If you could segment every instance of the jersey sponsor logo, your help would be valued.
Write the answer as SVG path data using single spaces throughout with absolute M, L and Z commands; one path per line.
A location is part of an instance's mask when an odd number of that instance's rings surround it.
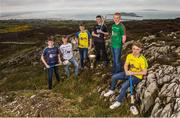
M 49 54 L 49 58 L 53 58 L 56 57 L 56 54 Z
M 117 33 L 113 31 L 112 30 L 112 35 L 115 36 L 119 35 L 117 34 L 119 33 Z
M 115 30 L 119 30 L 121 28 L 117 27 L 114 27 L 111 29 Z

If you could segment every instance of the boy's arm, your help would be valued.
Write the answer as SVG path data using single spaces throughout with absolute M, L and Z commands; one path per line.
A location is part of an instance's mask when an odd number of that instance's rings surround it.
M 99 37 L 99 35 L 94 33 L 94 30 L 92 33 L 92 36 L 97 37 Z
M 78 45 L 78 39 L 79 38 L 75 37 L 75 40 Z
M 101 33 L 105 35 L 109 35 L 109 33 L 106 26 L 105 25 L 101 26 L 103 27 L 103 30 L 100 30 L 100 34 Z
M 131 75 L 146 75 L 147 73 L 147 69 L 144 69 L 140 72 L 131 72 Z
M 101 30 L 100 33 L 104 34 L 105 35 L 109 35 L 109 33 L 107 32 L 105 32 Z
M 127 76 L 128 74 L 129 76 L 128 65 L 130 64 L 126 63 L 124 65 L 124 70 Z
M 130 64 L 126 63 L 124 64 L 124 68 L 126 75 L 146 75 L 147 73 L 147 69 L 146 68 L 139 72 L 133 72 L 128 70 L 128 65 Z
M 123 35 L 122 38 L 122 43 L 124 44 L 126 41 L 126 35 Z
M 42 61 L 46 67 L 47 68 L 51 67 L 46 63 L 46 62 L 43 55 L 42 53 L 41 58 Z
M 123 27 L 123 33 L 124 35 L 122 37 L 122 43 L 124 44 L 126 41 L 126 29 L 124 25 L 122 23 Z
M 62 64 L 61 57 L 60 59 L 60 54 L 58 54 L 58 58 L 59 64 Z
M 89 49 L 93 48 L 92 47 L 92 39 L 90 37 L 89 41 L 90 41 Z

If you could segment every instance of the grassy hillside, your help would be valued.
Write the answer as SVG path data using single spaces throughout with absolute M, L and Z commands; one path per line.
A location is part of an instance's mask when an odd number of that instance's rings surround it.
M 0 94 L 8 94 L 9 92 L 16 91 L 20 93 L 23 91 L 27 94 L 24 96 L 30 96 L 34 94 L 38 91 L 47 90 L 47 72 L 43 69 L 44 67 L 40 60 L 40 55 L 43 48 L 45 47 L 44 42 L 48 36 L 53 35 L 57 35 L 70 34 L 78 31 L 78 27 L 79 21 L 55 21 L 37 20 L 17 21 L 11 20 L 13 21 L 0 21 L 0 42 L 7 42 L 5 43 L 0 43 L 0 62 Z M 110 71 L 111 73 L 111 63 L 108 67 L 104 68 L 99 68 L 92 70 L 87 69 L 81 72 L 79 77 L 76 81 L 72 76 L 68 81 L 65 76 L 63 67 L 59 67 L 59 71 L 61 78 L 60 84 L 56 82 L 55 78 L 53 78 L 53 89 L 49 92 L 54 93 L 61 94 L 64 98 L 69 100 L 70 104 L 65 107 L 67 110 L 66 112 L 62 110 L 62 112 L 58 111 L 54 111 L 53 116 L 96 116 L 100 117 L 109 116 L 113 117 L 120 116 L 125 116 L 130 117 L 132 116 L 129 110 L 129 99 L 127 99 L 123 105 L 119 108 L 115 110 L 110 110 L 109 107 L 110 103 L 108 99 L 101 97 L 98 91 L 99 88 L 103 87 L 108 89 L 109 82 L 111 78 Z M 138 39 L 148 34 L 153 34 L 162 30 L 163 29 L 168 32 L 178 30 L 176 24 L 177 20 L 170 21 L 168 20 L 164 20 L 160 21 L 147 21 L 137 22 L 139 21 L 124 22 L 127 30 L 128 41 Z M 0 116 L 15 116 L 9 112 L 5 113 L 6 110 L 0 108 Z M 94 21 L 86 21 L 87 27 L 90 31 L 95 23 Z M 108 22 L 107 25 L 110 32 L 110 25 L 111 27 L 112 22 Z M 35 42 L 35 44 L 25 44 L 21 42 Z M 13 101 L 17 96 L 13 96 L 9 101 Z M 145 114 L 141 114 L 140 116 L 145 116 Z M 72 110 L 74 112 L 68 112 Z M 126 51 L 124 54 L 128 52 Z M 15 42 L 17 43 L 10 43 Z

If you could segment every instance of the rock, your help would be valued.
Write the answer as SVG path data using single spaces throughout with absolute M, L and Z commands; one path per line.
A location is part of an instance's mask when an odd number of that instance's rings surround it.
M 180 47 L 178 47 L 175 51 L 176 53 L 180 53 Z
M 35 95 L 33 95 L 29 98 L 32 99 L 37 96 Z
M 51 91 L 47 91 L 39 90 L 37 91 L 21 91 L 5 93 L 3 96 L 7 96 L 6 100 L 11 99 L 12 99 L 12 95 L 11 97 L 12 93 L 14 98 L 11 102 L 9 101 L 5 102 L 4 101 L 0 101 L 1 107 L 3 111 L 1 112 L 6 112 L 6 113 L 11 115 L 15 117 L 25 116 L 30 117 L 47 117 L 54 116 L 54 114 L 68 112 L 76 113 L 78 109 L 71 107 L 71 102 L 74 102 L 67 99 L 63 98 L 61 94 L 57 93 L 52 93 Z M 26 96 L 20 96 L 22 95 L 29 94 L 27 93 L 31 93 L 35 94 L 30 97 Z M 5 104 L 1 104 L 1 102 L 4 102 L 4 103 Z M 1 97 L 2 95 L 2 93 L 0 93 Z M 5 110 L 7 111 L 4 111 Z
M 172 113 L 172 109 L 171 104 L 167 104 L 164 108 L 160 115 L 160 117 L 170 117 Z
M 160 104 L 158 103 L 157 102 L 154 106 L 153 111 L 152 109 L 151 116 L 154 117 L 158 117 L 156 116 L 155 115 L 160 107 Z
M 153 82 L 157 80 L 156 77 L 155 73 L 151 73 L 147 75 L 147 83 L 148 85 Z
M 172 78 L 168 75 L 165 75 L 165 76 L 157 81 L 159 85 L 161 85 L 170 81 L 171 79 Z
M 177 69 L 177 73 L 180 74 L 180 66 L 178 66 Z
M 144 97 L 142 101 L 141 111 L 147 112 L 152 105 L 154 105 L 155 99 L 157 95 L 157 93 L 156 93 L 158 88 L 156 82 L 154 82 L 150 84 L 147 88 L 144 93 Z

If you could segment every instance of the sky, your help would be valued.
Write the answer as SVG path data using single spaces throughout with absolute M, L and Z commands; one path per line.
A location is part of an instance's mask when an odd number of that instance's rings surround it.
M 180 11 L 180 0 L 0 0 L 0 13 L 21 12 L 50 11 L 55 11 L 71 13 L 79 13 L 83 12 L 84 13 L 89 12 L 93 12 L 112 11 L 134 11 L 148 9 L 164 10 L 171 11 Z

